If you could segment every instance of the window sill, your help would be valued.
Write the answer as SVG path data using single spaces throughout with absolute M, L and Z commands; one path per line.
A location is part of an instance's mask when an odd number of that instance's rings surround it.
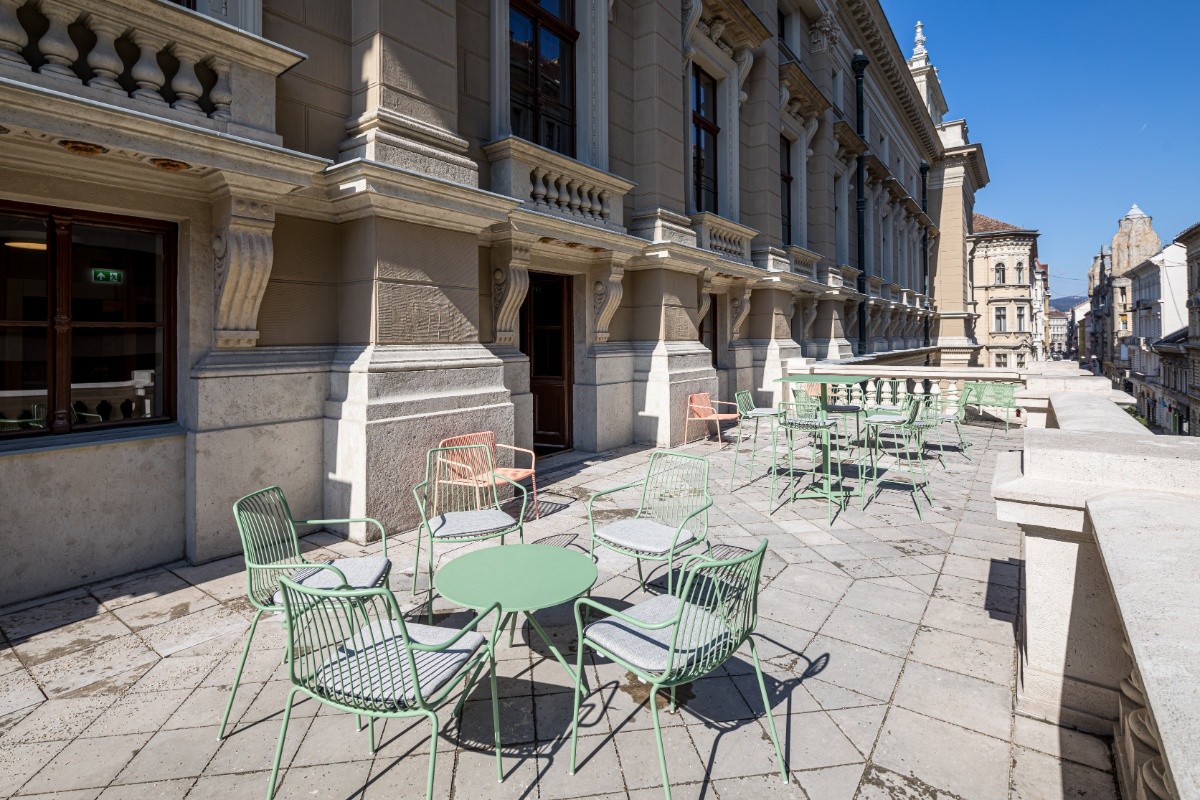
M 38 436 L 0 441 L 0 456 L 54 451 L 79 447 L 99 446 L 148 439 L 163 438 L 186 435 L 186 430 L 177 422 L 164 422 L 164 423 L 144 425 L 95 431 L 83 431 L 60 435 Z

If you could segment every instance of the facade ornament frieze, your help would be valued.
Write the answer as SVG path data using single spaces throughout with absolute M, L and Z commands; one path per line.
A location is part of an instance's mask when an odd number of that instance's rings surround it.
M 602 276 L 593 284 L 595 323 L 595 339 L 597 343 L 606 343 L 609 338 L 609 325 L 619 306 L 623 295 L 623 281 L 625 258 L 610 253 Z
M 214 335 L 216 348 L 250 348 L 256 346 L 259 335 L 257 328 L 258 314 L 273 265 L 273 231 L 276 212 L 272 203 L 264 198 L 226 195 L 213 202 L 213 246 L 215 261 L 215 314 Z
M 832 12 L 826 12 L 812 24 L 810 36 L 810 45 L 812 52 L 816 54 L 830 52 L 835 48 L 841 36 L 841 30 Z
M 492 299 L 494 314 L 495 344 L 517 346 L 519 339 L 518 326 L 521 306 L 528 292 L 531 243 L 523 241 L 510 239 L 493 245 L 491 250 L 492 276 Z

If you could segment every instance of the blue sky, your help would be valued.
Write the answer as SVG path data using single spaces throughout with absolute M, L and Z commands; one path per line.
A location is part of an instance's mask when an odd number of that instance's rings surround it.
M 1052 296 L 1086 295 L 1086 271 L 1097 248 L 1110 241 L 1118 220 L 1135 201 L 1151 217 L 1164 243 L 1200 218 L 1200 57 L 1195 43 L 1200 32 L 1200 4 L 1194 0 L 1159 0 L 1141 3 L 1076 0 L 880 0 L 906 56 L 911 54 L 914 21 L 923 20 L 932 63 L 937 67 L 950 110 L 947 119 L 967 118 L 972 141 L 983 144 L 992 182 L 976 196 L 976 210 L 1011 223 L 1040 230 L 1039 257 L 1050 264 Z

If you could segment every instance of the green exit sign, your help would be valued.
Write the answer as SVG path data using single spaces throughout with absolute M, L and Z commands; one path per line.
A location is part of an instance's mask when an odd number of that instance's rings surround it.
M 122 270 L 100 269 L 91 269 L 91 282 L 95 284 L 124 284 L 125 272 Z

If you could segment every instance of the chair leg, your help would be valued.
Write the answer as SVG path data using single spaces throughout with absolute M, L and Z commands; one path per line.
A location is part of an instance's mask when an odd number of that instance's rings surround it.
M 642 591 L 646 590 L 645 584 L 645 580 L 642 567 L 641 559 L 635 559 L 639 576 L 639 580 Z
M 370 751 L 373 755 L 376 751 L 376 739 L 374 723 L 375 718 L 372 716 L 368 718 L 368 723 L 370 743 Z
M 654 685 L 649 696 L 649 701 L 656 740 L 657 749 L 666 800 L 671 800 L 671 793 L 659 718 L 656 698 L 659 687 Z
M 752 637 L 748 639 L 754 663 L 756 675 L 772 741 L 777 755 L 781 777 L 786 783 L 787 779 L 787 773 L 774 719 L 771 711 L 771 707 L 766 690 L 756 646 Z
M 534 504 L 535 519 L 540 519 L 540 507 L 538 503 L 536 478 L 536 474 L 531 476 L 533 500 Z M 523 541 L 523 528 L 522 530 L 522 543 Z
M 743 431 L 743 419 L 739 418 L 734 446 L 733 468 L 731 474 L 729 486 L 730 491 L 732 491 L 736 477 L 738 462 L 740 454 Z
M 494 654 L 489 654 L 489 680 L 492 706 L 497 777 L 498 782 L 503 782 L 503 773 L 501 757 L 501 742 L 499 718 L 498 693 Z
M 576 769 L 576 762 L 580 704 L 581 698 L 583 673 L 582 668 L 584 652 L 584 643 L 581 639 L 577 644 L 577 651 L 571 735 L 571 745 L 569 767 L 569 773 L 573 775 Z
M 292 688 L 288 695 L 276 750 L 268 789 L 267 800 L 272 800 L 275 792 L 280 764 L 285 741 L 287 727 L 289 723 L 295 696 L 300 689 Z
M 416 549 L 416 554 L 414 558 L 413 578 L 412 583 L 411 595 L 415 597 L 417 586 L 420 563 L 420 558 L 421 542 L 424 526 L 422 525 L 417 528 Z M 429 548 L 432 549 L 432 541 Z
M 669 707 L 672 714 L 676 713 L 677 709 L 676 689 L 675 685 L 670 688 L 670 705 Z
M 432 537 L 427 550 L 429 550 L 427 564 L 427 569 L 429 585 L 428 592 L 428 622 L 431 626 L 434 621 L 433 607 L 434 605 L 434 585 L 433 583 L 434 563 L 433 542 Z
M 240 662 L 237 669 L 223 716 L 217 739 L 223 739 L 228 721 L 250 648 L 258 623 L 263 613 L 262 609 L 258 610 L 253 619 L 244 645 Z
M 432 732 L 430 740 L 430 753 L 427 780 L 427 787 L 426 800 L 433 800 L 433 792 L 436 764 L 436 755 L 437 751 L 436 742 L 439 730 L 439 724 L 436 714 L 432 712 L 425 712 L 432 724 Z

